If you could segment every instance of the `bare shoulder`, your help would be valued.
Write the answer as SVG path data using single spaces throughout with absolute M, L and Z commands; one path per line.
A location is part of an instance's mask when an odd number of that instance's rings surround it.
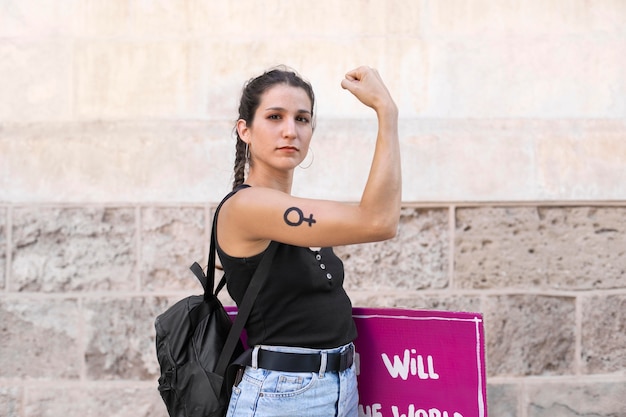
M 238 215 L 255 216 L 261 211 L 284 206 L 284 203 L 295 198 L 283 192 L 269 188 L 261 187 L 248 187 L 239 191 L 224 203 L 224 208 L 228 211 Z
M 230 256 L 241 257 L 249 257 L 261 252 L 269 243 L 269 239 L 259 238 L 255 225 L 259 225 L 261 217 L 259 202 L 267 201 L 269 195 L 273 195 L 272 190 L 256 187 L 248 187 L 238 191 L 223 203 L 217 219 L 217 240 L 221 249 Z

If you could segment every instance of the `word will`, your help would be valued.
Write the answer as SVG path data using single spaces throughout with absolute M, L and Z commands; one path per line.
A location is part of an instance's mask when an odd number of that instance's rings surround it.
M 394 378 L 398 378 L 399 377 L 404 380 L 408 379 L 409 375 L 416 376 L 421 380 L 434 379 L 439 379 L 439 375 L 435 372 L 433 359 L 431 355 L 426 356 L 426 364 L 422 355 L 417 355 L 417 351 L 414 349 L 405 349 L 402 360 L 398 355 L 393 355 L 393 365 L 387 354 L 382 353 L 382 359 L 385 366 L 390 375 Z

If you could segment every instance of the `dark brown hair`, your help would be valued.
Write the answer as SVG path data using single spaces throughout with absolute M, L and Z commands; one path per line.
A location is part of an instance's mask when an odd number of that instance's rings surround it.
M 312 86 L 294 71 L 285 67 L 279 67 L 267 71 L 257 77 L 250 79 L 244 86 L 240 100 L 238 121 L 240 119 L 245 120 L 248 126 L 252 126 L 254 115 L 261 101 L 262 95 L 273 86 L 280 84 L 285 84 L 294 87 L 302 88 L 306 92 L 310 99 L 311 103 L 311 116 L 313 119 L 313 110 L 315 101 Z M 248 161 L 248 156 L 246 153 L 246 144 L 240 137 L 235 127 L 236 140 L 233 189 L 245 181 L 245 168 Z

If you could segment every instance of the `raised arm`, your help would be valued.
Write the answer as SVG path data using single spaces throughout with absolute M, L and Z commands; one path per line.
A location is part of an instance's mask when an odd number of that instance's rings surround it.
M 218 220 L 218 242 L 229 255 L 242 257 L 260 253 L 273 240 L 300 246 L 323 247 L 386 240 L 396 235 L 401 203 L 401 173 L 398 131 L 398 110 L 378 71 L 368 67 L 360 67 L 347 73 L 341 85 L 363 103 L 375 111 L 378 119 L 378 133 L 369 176 L 358 204 L 321 200 L 297 198 L 271 185 L 273 181 L 267 181 L 259 187 L 259 181 L 251 187 L 239 192 L 224 204 Z
M 398 110 L 392 98 L 377 71 L 368 67 L 361 67 L 347 73 L 345 78 L 342 82 L 342 87 L 354 94 L 362 103 L 375 110 L 378 118 L 378 131 L 375 151 L 368 179 L 359 206 L 363 213 L 364 218 L 373 226 L 387 232 L 391 235 L 395 235 L 399 218 L 401 203 L 401 163 L 398 133 Z

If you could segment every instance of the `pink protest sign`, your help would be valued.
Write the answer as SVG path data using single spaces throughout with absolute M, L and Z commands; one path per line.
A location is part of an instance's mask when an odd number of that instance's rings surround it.
M 359 417 L 487 417 L 484 351 L 484 334 L 482 315 L 475 313 L 372 308 L 355 308 L 352 313 L 360 336 L 355 340 L 359 394 Z M 236 308 L 230 306 L 225 308 L 231 316 L 236 315 Z
M 484 339 L 482 315 L 475 313 L 466 313 L 388 309 L 354 308 L 353 315 L 359 334 L 355 344 L 358 357 L 359 417 L 487 417 L 484 354 Z

